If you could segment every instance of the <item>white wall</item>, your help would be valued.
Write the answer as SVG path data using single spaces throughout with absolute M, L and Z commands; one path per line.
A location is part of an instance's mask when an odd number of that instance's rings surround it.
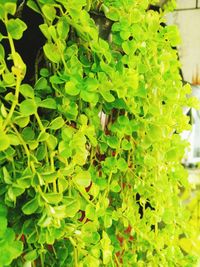
M 182 69 L 185 80 L 192 83 L 192 77 L 198 72 L 200 78 L 200 9 L 197 10 L 178 11 L 168 15 L 167 18 L 169 24 L 175 24 L 179 27 L 182 40 L 182 44 L 179 48 L 179 52 L 180 60 L 182 64 Z M 182 8 L 195 7 L 196 1 L 194 0 L 179 0 L 178 8 Z

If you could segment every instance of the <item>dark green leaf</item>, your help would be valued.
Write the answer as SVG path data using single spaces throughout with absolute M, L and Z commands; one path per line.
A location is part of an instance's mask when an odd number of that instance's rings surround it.
M 27 127 L 23 129 L 22 133 L 21 133 L 24 140 L 27 141 L 34 140 L 35 136 L 35 134 L 32 128 L 31 127 Z
M 18 18 L 16 19 L 10 19 L 7 24 L 7 26 L 6 24 L 8 32 L 12 37 L 12 38 L 18 40 L 22 38 L 23 33 L 27 28 L 26 24 L 21 20 Z

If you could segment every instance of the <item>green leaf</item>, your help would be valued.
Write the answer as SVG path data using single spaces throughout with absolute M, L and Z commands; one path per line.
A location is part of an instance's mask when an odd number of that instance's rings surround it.
M 116 193 L 121 191 L 121 187 L 120 186 L 116 180 L 113 180 L 111 183 L 110 187 L 111 191 L 115 192 Z
M 90 92 L 86 90 L 82 90 L 80 94 L 81 98 L 86 102 L 91 103 L 94 105 L 96 105 L 96 103 L 97 103 L 99 99 L 99 95 L 95 92 Z
M 80 84 L 79 87 L 76 81 L 69 81 L 65 83 L 65 92 L 70 95 L 73 96 L 75 96 L 79 94 L 80 90 Z
M 1 203 L 0 204 L 0 217 L 6 217 L 7 215 L 7 209 L 5 205 Z
M 50 204 L 57 204 L 61 202 L 63 198 L 62 194 L 56 193 L 43 193 L 42 196 L 45 201 Z
M 10 145 L 10 140 L 8 135 L 7 135 L 2 131 L 0 131 L 0 151 L 3 151 L 7 149 Z
M 62 128 L 65 123 L 62 117 L 58 117 L 52 121 L 49 126 L 50 129 L 55 130 Z
M 38 103 L 38 106 L 41 107 L 49 109 L 56 109 L 57 107 L 55 99 L 51 98 L 46 98 L 48 99 L 43 100 Z
M 164 222 L 164 223 L 169 224 L 173 224 L 174 222 L 175 217 L 174 216 L 174 212 L 172 208 L 170 209 L 171 208 L 167 208 L 164 212 L 162 218 Z
M 52 89 L 48 84 L 47 79 L 44 77 L 42 77 L 38 79 L 34 87 L 35 90 L 40 91 L 37 93 L 47 95 L 51 93 L 52 93 Z
M 166 30 L 165 37 L 169 42 L 170 42 L 171 46 L 175 47 L 181 43 L 181 40 L 179 31 L 177 25 L 168 25 L 165 30 Z
M 135 23 L 139 23 L 142 19 L 143 18 L 142 13 L 140 10 L 141 9 L 136 8 L 132 10 L 132 22 Z
M 25 101 L 21 102 L 20 107 L 20 111 L 23 116 L 28 116 L 36 113 L 37 111 L 37 107 L 36 103 L 32 100 L 30 99 L 26 99 L 28 100 L 23 100 Z
M 41 161 L 45 158 L 46 154 L 46 148 L 44 144 L 42 144 L 38 146 L 36 153 L 36 157 L 38 161 Z
M 128 140 L 124 139 L 123 138 L 122 143 L 121 145 L 123 150 L 131 150 L 132 149 L 132 145 L 131 144 Z
M 4 48 L 2 44 L 0 44 L 0 61 L 3 61 L 5 57 L 5 52 Z
M 63 198 L 63 203 L 64 205 L 54 207 L 54 211 L 53 216 L 57 218 L 64 218 L 69 217 L 73 218 L 79 210 L 80 208 L 80 202 L 76 199 L 72 197 L 67 197 Z
M 1 239 L 5 232 L 7 228 L 7 218 L 6 217 L 0 216 L 0 226 L 1 224 L 0 233 L 0 239 Z
M 13 102 L 16 101 L 16 97 L 12 92 L 8 92 L 10 93 L 6 94 L 5 99 L 7 101 Z
M 104 90 L 100 90 L 100 93 L 105 100 L 110 103 L 111 101 L 112 103 L 115 99 L 115 97 L 109 92 L 111 91 Z
M 38 141 L 34 140 L 30 140 L 29 142 L 28 140 L 28 143 L 30 150 L 35 150 L 38 146 L 39 142 L 38 144 Z
M 13 73 L 9 72 L 2 74 L 3 79 L 7 85 L 11 85 L 15 84 L 15 77 Z
M 12 55 L 12 59 L 14 63 L 14 65 L 11 69 L 13 74 L 17 76 L 21 76 L 21 78 L 25 78 L 24 77 L 26 73 L 26 65 L 23 60 L 20 54 L 16 52 L 13 52 Z
M 51 34 L 49 32 L 49 28 L 47 24 L 45 23 L 40 25 L 39 26 L 39 27 L 43 35 L 45 36 L 47 40 L 51 40 Z
M 4 6 L 2 4 L 4 3 L 0 4 L 0 17 L 1 21 L 3 18 L 4 20 L 5 14 Z
M 13 19 L 11 18 L 7 23 L 7 25 L 6 25 L 8 33 L 10 34 L 12 38 L 18 40 L 22 38 L 23 34 L 23 33 L 27 28 L 26 24 L 21 20 L 19 18 L 15 19 Z
M 36 196 L 35 198 L 34 198 L 26 203 L 26 204 L 22 206 L 22 210 L 24 214 L 29 215 L 35 213 L 35 212 L 38 208 L 39 207 L 38 202 L 38 200 Z
M 149 138 L 151 138 L 153 140 L 158 140 L 158 141 L 162 139 L 163 135 L 163 133 L 162 128 L 156 125 L 152 124 L 150 126 L 149 124 L 148 134 Z
M 56 15 L 56 11 L 54 7 L 51 5 L 46 4 L 42 6 L 42 11 L 45 16 L 49 21 L 53 21 L 54 20 Z
M 22 188 L 29 188 L 31 185 L 32 180 L 33 176 L 33 174 L 29 167 L 27 167 L 24 171 L 21 178 L 17 179 L 17 184 Z
M 13 157 L 16 153 L 16 152 L 14 148 L 10 146 L 11 147 L 7 148 L 5 152 L 4 152 L 7 158 Z
M 125 172 L 127 170 L 128 166 L 128 165 L 124 158 L 119 158 L 117 161 L 117 166 L 120 171 Z
M 2 250 L 3 248 L 3 253 L 0 254 L 0 265 L 3 266 L 11 266 L 11 264 L 13 260 L 21 255 L 23 251 L 23 243 L 20 241 L 15 240 L 15 233 L 12 228 L 7 228 L 4 234 L 3 240 L 1 240 Z
M 26 261 L 30 261 L 31 262 L 37 259 L 38 256 L 37 249 L 34 249 L 30 251 L 24 255 L 25 262 Z
M 56 26 L 51 25 L 48 27 L 48 31 L 53 41 L 56 42 L 57 38 L 58 38 L 57 33 L 55 27 Z M 62 43 L 59 43 L 58 46 L 60 50 L 60 53 L 62 48 Z
M 46 68 L 41 68 L 40 71 L 40 75 L 45 78 L 47 78 L 50 74 L 48 69 Z
M 28 0 L 27 5 L 29 7 L 36 12 L 40 14 L 41 14 L 41 12 L 38 6 L 34 0 Z
M 85 214 L 86 218 L 88 218 L 90 220 L 94 220 L 96 216 L 96 211 L 95 207 L 89 204 L 86 206 Z
M 64 157 L 66 159 L 72 156 L 72 149 L 73 148 L 69 147 L 69 143 L 64 141 L 60 141 L 62 142 L 59 142 L 58 149 L 60 156 Z
M 22 84 L 20 87 L 20 93 L 25 97 L 34 98 L 34 91 L 32 87 L 28 84 Z
M 84 81 L 85 81 L 85 85 L 87 89 L 87 91 L 94 92 L 92 91 L 96 91 L 99 86 L 99 83 L 97 79 L 95 78 L 85 78 Z
M 105 228 L 110 228 L 112 225 L 112 219 L 111 214 L 105 214 L 104 219 L 103 217 L 104 223 Z
M 180 159 L 182 155 L 182 149 L 178 147 L 176 148 L 172 148 L 166 152 L 165 157 L 167 161 L 173 161 L 180 160 Z
M 10 144 L 14 146 L 17 146 L 21 144 L 21 142 L 18 136 L 14 134 L 9 134 L 7 135 L 10 141 Z
M 24 128 L 21 134 L 24 140 L 27 141 L 34 140 L 35 136 L 35 134 L 32 128 L 31 127 L 28 127 Z
M 38 136 L 37 141 L 40 142 L 46 141 L 49 137 L 49 133 L 45 132 L 46 131 L 41 131 L 39 135 Z
M 60 18 L 57 24 L 57 30 L 59 37 L 63 40 L 64 40 L 68 37 L 69 29 L 69 25 L 65 16 L 64 16 L 60 17 Z
M 107 138 L 107 143 L 111 148 L 115 149 L 119 147 L 119 141 L 117 137 L 115 136 L 107 136 L 106 140 Z
M 7 2 L 9 3 L 5 3 L 4 7 L 6 12 L 12 15 L 14 15 L 16 11 L 16 3 Z
M 51 135 L 49 135 L 48 139 L 46 141 L 48 145 L 48 147 L 52 150 L 54 150 L 57 145 L 58 140 L 57 139 L 55 136 Z
M 14 122 L 19 126 L 22 128 L 28 125 L 29 121 L 30 121 L 30 117 L 28 116 L 18 116 L 14 118 Z
M 106 12 L 105 14 L 107 18 L 113 21 L 118 21 L 120 16 L 120 13 L 117 8 L 111 7 L 109 7 L 109 8 Z
M 114 157 L 107 157 L 104 162 L 104 165 L 109 169 L 115 168 L 117 163 L 117 159 Z
M 119 116 L 118 119 L 119 124 L 123 126 L 127 126 L 129 123 L 129 119 L 125 116 Z
M 64 178 L 60 178 L 59 176 L 58 183 L 58 188 L 60 193 L 64 192 L 68 187 L 68 181 Z
M 77 184 L 81 186 L 88 187 L 90 185 L 91 181 L 91 176 L 89 171 L 80 170 L 74 177 L 73 179 Z
M 66 126 L 68 127 L 62 128 L 62 134 L 61 132 L 62 139 L 66 141 L 70 141 L 71 140 L 74 133 L 75 133 L 75 129 L 72 127 Z
M 12 179 L 10 175 L 10 174 L 5 166 L 3 166 L 2 170 L 3 168 L 3 178 L 6 184 L 12 184 Z
M 42 179 L 46 182 L 44 183 L 54 183 L 52 182 L 56 181 L 57 177 L 57 172 L 53 171 L 49 171 L 51 172 L 46 172 L 41 174 Z
M 44 50 L 44 52 L 47 58 L 51 61 L 55 63 L 59 63 L 61 59 L 61 55 L 59 50 L 57 46 L 55 44 L 51 43 L 46 43 L 43 48 Z
M 8 190 L 8 196 L 13 200 L 17 199 L 15 198 L 23 194 L 25 189 L 26 188 L 22 188 L 20 185 L 16 184 L 13 184 L 12 187 L 11 186 Z
M 102 247 L 103 258 L 103 262 L 106 266 L 109 263 L 112 257 L 112 255 L 113 247 L 110 245 L 111 243 L 110 239 L 108 235 L 104 230 L 103 232 L 103 237 L 100 242 Z

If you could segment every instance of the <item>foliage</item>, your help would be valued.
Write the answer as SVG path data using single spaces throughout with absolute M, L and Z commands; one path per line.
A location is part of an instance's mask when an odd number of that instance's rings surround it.
M 187 252 L 192 251 L 198 256 L 199 262 L 200 264 L 200 256 L 199 258 L 200 252 L 200 240 L 199 236 L 200 232 L 200 202 L 199 181 L 199 177 L 200 179 L 199 173 L 199 169 L 194 170 L 193 168 L 193 170 L 189 170 L 189 174 L 190 182 L 192 185 L 192 187 L 187 189 L 183 191 L 182 198 L 187 208 L 190 213 L 190 218 L 189 220 L 188 231 L 190 226 L 190 238 L 184 237 L 180 240 L 181 247 Z
M 0 207 L 0 217 L 2 228 L 0 234 L 0 249 L 6 253 L 0 256 L 0 266 L 26 266 L 30 263 L 34 266 L 73 266 L 77 267 L 112 266 L 194 266 L 195 258 L 190 251 L 185 251 L 180 245 L 181 238 L 189 236 L 188 223 L 189 215 L 183 206 L 179 195 L 181 187 L 188 187 L 186 172 L 180 163 L 186 144 L 181 140 L 179 133 L 188 128 L 188 119 L 182 112 L 183 106 L 196 105 L 195 99 L 185 97 L 191 92 L 188 85 L 182 85 L 176 51 L 171 47 L 177 45 L 180 40 L 176 26 L 161 27 L 164 14 L 148 10 L 151 0 L 106 0 L 102 1 L 80 0 L 48 0 L 28 1 L 26 5 L 43 18 L 43 22 L 39 27 L 46 40 L 43 48 L 44 58 L 41 62 L 37 62 L 34 82 L 25 82 L 25 77 L 28 66 L 23 62 L 23 54 L 16 52 L 16 43 L 23 38 L 24 31 L 29 31 L 22 18 L 18 17 L 16 1 L 0 1 L 0 18 L 7 32 L 0 34 L 1 41 L 7 40 L 10 47 L 7 52 L 4 45 L 0 44 L 0 91 L 1 95 L 0 120 L 0 199 L 2 203 Z

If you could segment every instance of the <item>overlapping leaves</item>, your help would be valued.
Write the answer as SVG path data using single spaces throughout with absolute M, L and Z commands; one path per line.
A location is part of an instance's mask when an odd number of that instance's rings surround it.
M 7 35 L 11 48 L 12 67 L 7 66 L 7 56 L 2 45 L 0 47 L 0 90 L 3 94 L 0 112 L 0 197 L 10 211 L 9 217 L 0 214 L 2 225 L 1 233 L 5 252 L 0 259 L 1 265 L 20 266 L 25 262 L 33 262 L 39 266 L 135 266 L 179 266 L 193 265 L 195 261 L 189 250 L 181 252 L 179 238 L 187 228 L 188 213 L 184 211 L 179 198 L 180 185 L 188 187 L 185 172 L 179 162 L 184 153 L 185 144 L 177 134 L 188 127 L 188 120 L 182 111 L 183 105 L 197 105 L 194 99 L 187 100 L 188 88 L 182 86 L 176 52 L 170 47 L 179 43 L 179 36 L 175 28 L 171 26 L 164 28 L 159 24 L 163 21 L 162 14 L 147 9 L 151 1 L 94 1 L 36 1 L 29 0 L 27 4 L 34 12 L 38 12 L 45 21 L 39 27 L 46 40 L 43 49 L 46 62 L 39 72 L 39 77 L 31 84 L 22 82 L 27 69 L 21 57 L 15 50 L 15 40 L 20 39 L 27 28 L 23 21 L 14 17 L 16 5 L 13 1 L 0 2 L 3 7 L 0 12 L 0 17 L 7 29 Z M 101 35 L 102 31 L 107 31 L 108 39 L 104 40 Z

